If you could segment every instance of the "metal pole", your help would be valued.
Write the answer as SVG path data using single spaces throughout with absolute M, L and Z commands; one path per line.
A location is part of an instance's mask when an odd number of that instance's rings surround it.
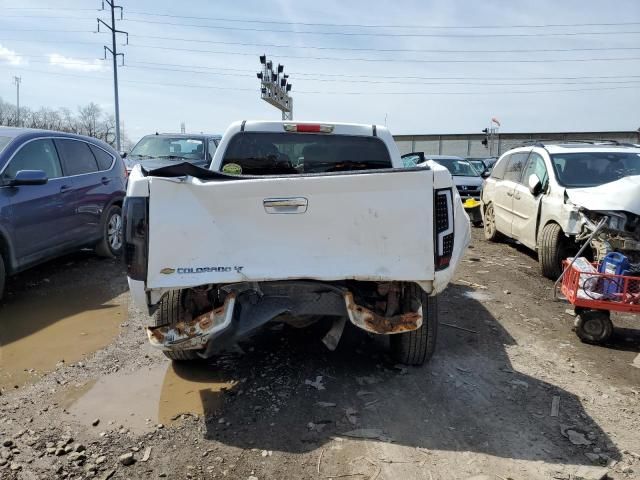
M 117 29 L 116 30 L 115 9 L 120 9 L 122 18 L 122 7 L 115 4 L 115 0 L 103 0 L 103 11 L 105 2 L 108 4 L 111 10 L 111 24 L 108 24 L 98 17 L 97 20 L 98 33 L 100 30 L 100 25 L 102 25 L 111 31 L 112 35 L 112 44 L 110 48 L 104 44 L 104 58 L 106 61 L 106 52 L 109 51 L 112 56 L 113 65 L 114 87 L 115 113 L 115 124 L 116 148 L 119 152 L 121 149 L 120 117 L 119 106 L 118 80 L 117 73 L 117 57 L 122 56 L 124 65 L 124 54 L 116 52 L 116 34 L 121 33 L 126 35 L 127 40 L 126 44 L 128 44 L 128 33 Z
M 116 35 L 115 14 L 114 1 L 110 2 L 111 11 L 112 53 L 113 66 L 114 86 L 115 108 L 115 120 L 116 124 L 115 128 L 116 132 L 116 149 L 119 153 L 121 150 L 120 127 L 119 102 L 118 88 L 117 67 Z
M 20 89 L 21 77 L 15 76 L 14 77 L 14 81 L 16 85 L 17 102 L 16 105 L 16 126 L 20 127 Z

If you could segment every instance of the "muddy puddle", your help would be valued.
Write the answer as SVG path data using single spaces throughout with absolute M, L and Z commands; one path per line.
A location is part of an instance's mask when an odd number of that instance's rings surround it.
M 123 293 L 109 293 L 109 286 L 72 284 L 67 288 L 33 288 L 22 292 L 6 301 L 0 308 L 0 389 L 12 388 L 37 380 L 42 374 L 55 369 L 57 363 L 63 360 L 67 363 L 79 361 L 86 355 L 102 348 L 109 344 L 117 334 L 121 323 L 127 320 L 126 297 Z
M 232 388 L 235 383 L 223 379 L 223 375 L 213 367 L 205 364 L 188 363 L 183 365 L 171 363 L 151 368 L 142 368 L 134 372 L 125 373 L 121 372 L 103 377 L 87 388 L 81 389 L 82 393 L 78 397 L 78 389 L 69 390 L 69 395 L 72 401 L 62 402 L 70 405 L 67 409 L 71 416 L 80 424 L 89 426 L 96 417 L 101 420 L 99 429 L 114 429 L 121 425 L 138 434 L 152 430 L 157 423 L 168 424 L 177 419 L 182 414 L 196 414 L 213 413 L 220 409 L 222 402 L 222 390 Z

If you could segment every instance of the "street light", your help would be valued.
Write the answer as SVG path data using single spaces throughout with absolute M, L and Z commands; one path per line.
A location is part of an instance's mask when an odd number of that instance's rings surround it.
M 292 120 L 293 101 L 289 93 L 293 87 L 288 81 L 289 75 L 284 73 L 284 65 L 278 63 L 274 71 L 272 61 L 267 59 L 266 54 L 259 55 L 260 64 L 263 65 L 262 70 L 256 74 L 261 83 L 260 90 L 262 99 L 282 112 L 282 120 Z

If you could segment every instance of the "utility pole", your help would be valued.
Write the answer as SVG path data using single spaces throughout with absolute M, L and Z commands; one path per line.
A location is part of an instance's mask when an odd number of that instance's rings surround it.
M 111 52 L 113 65 L 114 86 L 116 134 L 116 149 L 119 153 L 121 150 L 120 122 L 119 107 L 118 82 L 117 71 L 117 57 L 122 56 L 122 65 L 124 65 L 124 53 L 117 53 L 116 46 L 116 34 L 121 33 L 126 35 L 126 44 L 128 44 L 128 32 L 117 30 L 116 28 L 115 9 L 120 9 L 121 21 L 123 17 L 123 7 L 116 5 L 114 0 L 103 0 L 102 5 L 102 10 L 104 10 L 105 1 L 110 8 L 111 16 L 111 25 L 107 24 L 99 18 L 97 18 L 98 32 L 100 32 L 100 24 L 104 25 L 107 29 L 111 31 L 112 37 L 112 47 L 104 46 L 104 59 L 106 60 L 107 51 Z
M 485 137 L 482 141 L 482 145 L 489 149 L 489 156 L 499 156 L 499 138 L 498 133 L 500 124 L 498 120 L 492 117 L 490 125 L 486 128 L 481 131 L 484 133 Z M 494 148 L 494 143 L 497 139 L 498 144 L 497 148 Z M 493 126 L 494 122 L 498 127 Z
M 17 76 L 14 76 L 14 82 L 16 86 L 17 101 L 16 106 L 16 126 L 20 127 L 20 91 L 21 77 Z

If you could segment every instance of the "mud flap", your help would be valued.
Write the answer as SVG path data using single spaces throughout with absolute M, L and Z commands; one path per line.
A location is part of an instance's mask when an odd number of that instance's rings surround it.
M 347 318 L 344 316 L 339 316 L 341 317 L 336 317 L 331 328 L 322 340 L 322 342 L 330 351 L 334 351 L 337 347 L 344 330 L 346 323 Z

